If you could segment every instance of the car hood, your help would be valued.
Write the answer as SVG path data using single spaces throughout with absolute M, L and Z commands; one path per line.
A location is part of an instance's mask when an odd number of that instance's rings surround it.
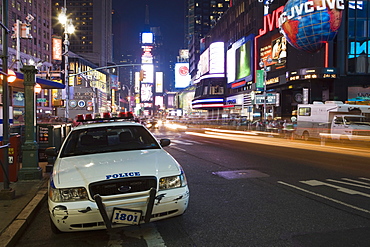
M 162 149 L 157 149 L 155 150 L 141 150 L 118 152 L 102 153 L 60 158 L 56 160 L 53 171 L 53 182 L 55 187 L 63 188 L 84 186 L 87 187 L 90 183 L 94 182 L 126 177 L 151 176 L 163 177 L 181 174 L 179 165 L 172 156 Z

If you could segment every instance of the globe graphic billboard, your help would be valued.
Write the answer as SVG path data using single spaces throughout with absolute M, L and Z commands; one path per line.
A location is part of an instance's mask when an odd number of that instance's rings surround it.
M 344 8 L 344 0 L 316 0 L 312 1 L 302 0 L 289 0 L 286 4 L 279 20 L 281 31 L 286 38 L 289 44 L 298 49 L 310 52 L 315 52 L 319 50 L 324 46 L 326 42 L 331 41 L 335 38 L 341 23 L 342 17 L 342 11 Z

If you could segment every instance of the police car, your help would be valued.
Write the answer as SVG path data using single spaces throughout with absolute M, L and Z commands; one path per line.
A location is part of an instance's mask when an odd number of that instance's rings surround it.
M 162 139 L 158 142 L 154 136 L 143 125 L 130 121 L 124 121 L 120 118 L 102 119 L 97 122 L 84 124 L 76 127 L 70 132 L 59 150 L 54 147 L 49 147 L 46 151 L 46 155 L 56 157 L 48 188 L 48 205 L 51 221 L 51 227 L 54 233 L 106 229 L 140 224 L 168 218 L 183 214 L 188 207 L 189 191 L 184 171 L 178 162 L 162 148 L 170 144 L 170 139 Z

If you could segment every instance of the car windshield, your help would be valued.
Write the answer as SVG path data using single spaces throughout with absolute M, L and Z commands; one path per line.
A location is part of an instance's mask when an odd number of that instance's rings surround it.
M 65 143 L 61 151 L 60 157 L 64 157 L 82 155 L 96 153 L 114 152 L 131 150 L 152 149 L 156 149 L 160 148 L 157 141 L 153 137 L 146 129 L 141 126 L 116 126 L 112 127 L 99 127 L 72 131 Z
M 370 125 L 370 124 L 366 119 L 365 117 L 360 117 L 356 116 L 352 117 L 350 116 L 346 116 L 345 119 L 345 123 L 347 124 L 351 124 L 366 125 Z

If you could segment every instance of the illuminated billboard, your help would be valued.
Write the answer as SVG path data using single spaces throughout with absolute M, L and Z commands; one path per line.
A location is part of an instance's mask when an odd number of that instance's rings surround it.
M 156 84 L 155 91 L 157 93 L 163 93 L 163 72 L 156 72 L 155 75 L 156 78 L 155 83 Z
M 141 39 L 142 44 L 153 44 L 154 42 L 154 34 L 150 32 L 144 32 L 143 34 L 142 32 Z
M 157 108 L 159 109 L 163 109 L 164 107 L 164 101 L 163 96 L 155 96 L 155 106 L 159 107 Z
M 249 35 L 248 37 L 244 37 L 236 42 L 228 49 L 227 54 L 227 83 L 231 83 L 242 80 L 247 81 L 251 81 L 253 78 L 253 35 Z
M 207 48 L 200 56 L 200 58 L 198 66 L 198 73 L 199 77 L 209 72 L 209 48 Z
M 209 52 L 209 61 L 210 59 L 209 66 L 209 73 L 211 74 L 224 73 L 224 61 L 225 57 L 224 48 L 224 42 L 215 42 L 211 44 L 210 43 Z
M 185 88 L 190 85 L 191 79 L 191 77 L 189 73 L 189 63 L 176 63 L 175 66 L 175 88 Z
M 141 83 L 141 87 L 140 94 L 141 102 L 144 103 L 149 103 L 153 102 L 153 84 L 151 83 Z
M 289 43 L 295 48 L 299 50 L 303 50 L 309 52 L 315 52 L 319 50 L 324 46 L 326 42 L 332 41 L 335 37 L 340 27 L 342 18 L 342 11 L 345 7 L 345 0 L 321 1 L 310 1 L 288 0 L 279 18 L 279 23 L 282 32 Z
M 154 81 L 154 68 L 153 64 L 143 64 L 141 67 L 141 69 L 145 71 L 145 77 L 142 82 L 153 83 Z
M 153 54 L 152 56 L 151 52 L 153 48 L 153 46 L 145 45 L 146 46 L 142 46 L 143 52 L 141 59 L 142 63 L 145 64 L 149 63 L 152 64 L 153 62 Z
M 258 54 L 260 59 L 265 62 L 265 65 L 269 67 L 271 72 L 286 67 L 287 53 L 287 42 L 286 38 L 279 33 L 260 38 L 258 45 L 259 54 Z
M 55 60 L 62 60 L 62 38 L 53 36 L 52 39 L 52 59 Z

